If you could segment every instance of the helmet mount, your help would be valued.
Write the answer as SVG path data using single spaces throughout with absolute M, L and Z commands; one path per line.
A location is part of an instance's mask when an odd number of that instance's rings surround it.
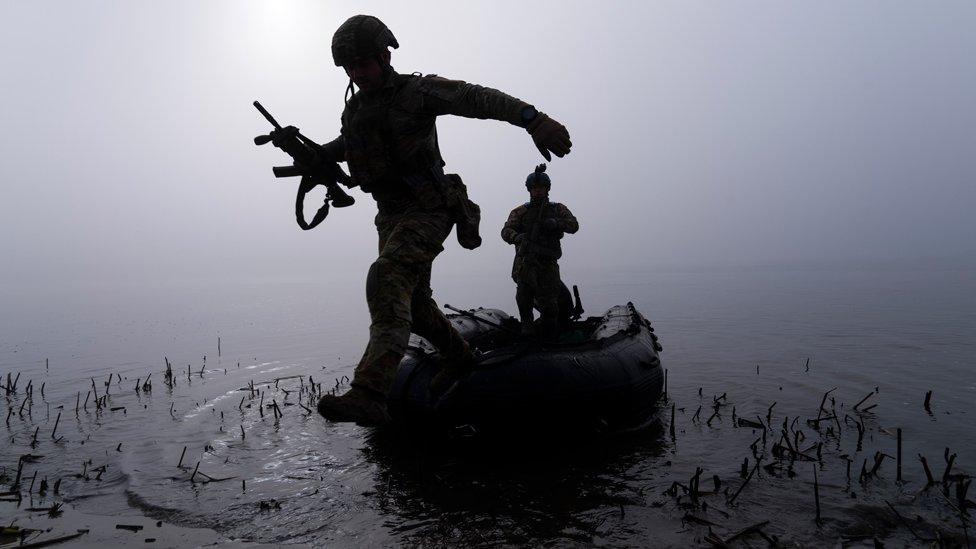
M 526 179 L 525 185 L 527 189 L 540 188 L 551 189 L 551 181 L 548 175 L 545 173 L 546 169 L 546 164 L 544 163 L 537 166 L 533 172 Z

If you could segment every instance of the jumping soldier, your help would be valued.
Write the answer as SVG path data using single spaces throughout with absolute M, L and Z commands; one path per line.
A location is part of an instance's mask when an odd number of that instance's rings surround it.
M 494 89 L 441 77 L 399 74 L 391 67 L 391 48 L 400 47 L 392 32 L 375 16 L 357 15 L 344 22 L 333 36 L 331 49 L 335 65 L 343 68 L 350 79 L 339 138 L 320 146 L 317 152 L 325 161 L 347 161 L 352 183 L 376 199 L 378 210 L 375 221 L 379 236 L 379 255 L 368 271 L 365 294 L 371 318 L 369 343 L 355 371 L 350 390 L 340 396 L 323 396 L 318 403 L 318 412 L 332 421 L 354 421 L 362 425 L 379 425 L 390 421 L 385 400 L 412 331 L 434 344 L 445 359 L 443 370 L 431 381 L 431 391 L 441 392 L 470 371 L 473 361 L 472 351 L 433 301 L 430 283 L 432 261 L 443 249 L 442 244 L 456 224 L 458 241 L 469 250 L 481 244 L 477 228 L 481 211 L 469 200 L 459 176 L 443 173 L 444 162 L 439 151 L 435 122 L 437 116 L 450 115 L 504 121 L 527 130 L 545 159 L 570 153 L 571 143 L 566 127 L 527 103 Z M 284 130 L 275 145 L 288 140 Z
M 517 285 L 516 299 L 520 315 L 523 335 L 535 335 L 533 307 L 540 311 L 540 335 L 545 339 L 554 339 L 565 316 L 568 321 L 569 313 L 567 305 L 561 307 L 562 293 L 569 294 L 560 278 L 558 260 L 562 254 L 560 241 L 564 235 L 576 233 L 579 228 L 578 221 L 566 206 L 548 200 L 552 181 L 545 172 L 546 164 L 540 164 L 527 178 L 525 183 L 530 195 L 530 201 L 514 209 L 510 214 L 501 232 L 503 241 L 516 246 L 516 254 L 513 265 L 512 276 Z

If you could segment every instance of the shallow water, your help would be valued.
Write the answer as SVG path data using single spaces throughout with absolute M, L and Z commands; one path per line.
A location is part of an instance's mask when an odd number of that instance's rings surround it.
M 42 297 L 6 294 L 0 325 L 0 375 L 21 373 L 17 394 L 6 398 L 11 413 L 0 455 L 0 466 L 12 477 L 22 454 L 44 456 L 24 466 L 23 475 L 62 479 L 62 499 L 89 513 L 141 513 L 191 526 L 214 528 L 227 537 L 279 542 L 568 545 L 574 543 L 622 546 L 702 544 L 709 527 L 681 520 L 688 513 L 716 524 L 711 529 L 724 537 L 755 522 L 771 521 L 763 530 L 785 542 L 812 545 L 876 536 L 898 545 L 918 542 L 887 508 L 889 501 L 926 536 L 939 529 L 941 536 L 963 540 L 961 521 L 938 487 L 926 490 L 917 454 L 925 454 L 938 478 L 945 468 L 944 447 L 957 454 L 952 471 L 970 472 L 976 464 L 973 420 L 976 379 L 971 363 L 976 347 L 976 279 L 971 269 L 758 270 L 733 272 L 635 272 L 580 279 L 588 314 L 598 314 L 613 304 L 631 301 L 656 325 L 676 412 L 674 441 L 669 434 L 670 402 L 658 424 L 642 433 L 616 439 L 461 446 L 374 433 L 354 426 L 330 424 L 294 403 L 310 375 L 327 390 L 351 370 L 365 342 L 368 321 L 358 281 L 331 282 L 350 291 L 336 292 L 324 283 L 212 285 L 68 290 Z M 721 491 L 739 489 L 741 463 L 762 431 L 733 427 L 732 416 L 764 419 L 774 401 L 771 423 L 778 433 L 785 416 L 805 434 L 804 451 L 821 438 L 803 420 L 815 417 L 823 393 L 832 387 L 842 425 L 840 438 L 823 435 L 823 464 L 796 461 L 793 472 L 760 470 L 731 505 Z M 435 280 L 439 300 L 457 305 L 499 306 L 512 311 L 512 288 L 497 281 Z M 879 451 L 895 456 L 895 429 L 904 429 L 904 484 L 896 483 L 893 459 L 885 459 L 876 478 L 858 483 L 861 462 Z M 703 495 L 704 507 L 663 493 L 676 481 L 687 484 L 698 466 L 702 468 L 701 491 L 713 491 L 713 474 L 719 477 L 719 494 Z M 112 373 L 107 409 L 75 408 L 94 384 L 101 396 Z M 279 421 L 245 389 L 251 381 L 284 411 Z M 819 528 L 814 521 L 813 468 L 817 467 L 823 520 Z M 864 420 L 863 450 L 856 452 L 857 431 L 844 414 Z M 163 384 L 164 355 L 177 371 L 175 388 Z M 18 414 L 27 382 L 34 384 L 34 401 Z M 0 502 L 0 518 L 20 514 L 15 503 Z M 865 414 L 854 413 L 852 406 L 877 388 L 862 408 L 877 404 Z M 136 383 L 152 373 L 152 392 L 135 392 Z M 709 426 L 713 397 L 727 395 Z M 933 391 L 931 415 L 921 407 L 927 389 Z M 769 434 L 764 464 L 772 461 L 771 446 L 780 437 Z M 478 287 L 480 303 L 470 303 L 472 286 Z M 850 484 L 844 455 L 853 460 Z M 205 475 L 231 480 L 204 483 Z M 58 499 L 50 492 L 36 504 Z M 260 501 L 280 503 L 262 510 Z M 50 438 L 59 412 L 57 437 Z

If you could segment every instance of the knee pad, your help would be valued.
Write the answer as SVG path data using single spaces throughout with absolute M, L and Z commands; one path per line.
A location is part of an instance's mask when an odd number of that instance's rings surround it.
M 392 262 L 388 259 L 381 257 L 372 263 L 368 271 L 366 279 L 366 297 L 368 301 L 374 298 L 382 285 L 382 281 L 391 270 L 390 268 Z

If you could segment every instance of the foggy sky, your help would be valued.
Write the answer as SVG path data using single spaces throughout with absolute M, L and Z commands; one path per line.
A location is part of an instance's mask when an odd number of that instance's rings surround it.
M 527 4 L 522 2 L 53 2 L 0 2 L 3 131 L 0 141 L 0 283 L 7 291 L 74 283 L 147 283 L 168 279 L 361 278 L 375 255 L 374 202 L 356 189 L 354 208 L 335 210 L 318 229 L 305 233 L 296 226 L 292 213 L 296 180 L 274 180 L 270 167 L 287 163 L 283 152 L 254 146 L 251 138 L 270 129 L 250 103 L 257 98 L 280 120 L 323 142 L 337 135 L 347 77 L 331 61 L 329 43 L 336 26 L 354 13 L 376 14 L 390 26 L 401 44 L 392 61 L 397 71 L 432 73 L 502 89 L 537 106 L 570 128 L 573 154 L 551 163 L 552 198 L 572 208 L 582 229 L 565 240 L 563 269 L 676 268 L 866 262 L 976 256 L 976 62 L 976 5 L 972 2 L 551 2 Z M 460 173 L 483 212 L 484 246 L 474 253 L 460 249 L 452 236 L 435 266 L 435 277 L 475 273 L 507 280 L 513 252 L 497 235 L 510 209 L 526 200 L 524 177 L 542 160 L 525 131 L 505 123 L 442 116 L 438 133 L 448 172 Z

